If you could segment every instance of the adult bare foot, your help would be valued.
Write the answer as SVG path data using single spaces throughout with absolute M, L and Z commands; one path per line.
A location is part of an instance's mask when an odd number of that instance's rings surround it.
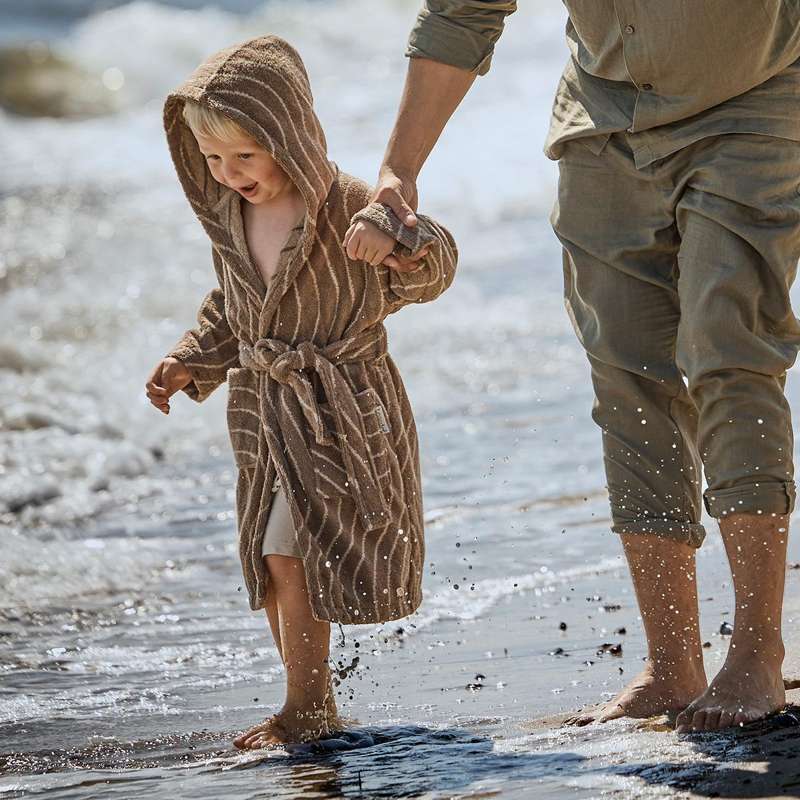
M 739 727 L 763 718 L 783 708 L 786 703 L 785 689 L 781 672 L 781 659 L 775 658 L 767 662 L 736 655 L 727 659 L 723 667 L 705 692 L 696 699 L 676 718 L 676 729 L 678 733 L 685 733 L 717 730 L 734 726 Z
M 785 692 L 781 671 L 785 651 L 781 634 L 788 531 L 788 515 L 743 514 L 730 514 L 720 519 L 719 523 L 732 573 L 736 602 L 733 636 L 725 663 L 707 690 L 687 707 L 676 719 L 677 732 L 711 731 L 756 721 L 782 708 L 785 704 Z
M 644 718 L 684 709 L 707 685 L 705 674 L 700 670 L 692 670 L 686 675 L 671 673 L 667 675 L 657 675 L 649 663 L 642 672 L 635 678 L 611 701 L 578 714 L 566 720 L 565 724 L 579 726 L 584 726 L 594 722 L 606 722 L 624 717 Z
M 341 729 L 341 724 L 337 715 L 315 711 L 290 710 L 284 709 L 272 717 L 246 731 L 232 741 L 234 746 L 240 749 L 257 749 L 277 745 L 313 741 Z

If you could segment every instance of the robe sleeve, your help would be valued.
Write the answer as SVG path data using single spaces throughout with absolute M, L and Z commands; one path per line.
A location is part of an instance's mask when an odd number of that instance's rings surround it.
M 426 0 L 418 16 L 409 38 L 406 56 L 426 58 L 484 75 L 489 69 L 495 45 L 502 34 L 506 17 L 516 11 L 517 3 L 513 0 Z
M 398 307 L 405 304 L 427 302 L 435 299 L 451 284 L 455 274 L 458 254 L 455 242 L 449 231 L 425 215 L 417 215 L 418 225 L 412 228 L 405 226 L 387 205 L 379 203 L 372 203 L 353 215 L 351 222 L 364 221 L 374 224 L 377 228 L 397 241 L 399 255 L 410 255 L 425 247 L 429 248 L 429 254 L 418 262 L 418 266 L 411 271 L 403 272 L 383 266 L 375 267 L 385 276 L 383 281 L 386 298 L 390 305 Z
M 183 390 L 191 399 L 199 403 L 203 401 L 221 384 L 226 381 L 228 368 L 239 367 L 239 355 L 238 340 L 231 330 L 225 312 L 225 298 L 222 288 L 214 288 L 204 297 L 197 314 L 198 326 L 186 332 L 167 355 L 181 361 L 191 374 L 192 380 Z M 221 277 L 221 264 L 215 251 L 214 253 L 215 268 Z

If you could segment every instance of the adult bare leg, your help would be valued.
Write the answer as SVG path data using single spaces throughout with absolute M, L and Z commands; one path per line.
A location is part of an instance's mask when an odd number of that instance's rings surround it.
M 669 539 L 652 535 L 625 534 L 621 536 L 634 586 L 648 645 L 648 661 L 643 670 L 611 701 L 567 720 L 568 724 L 583 725 L 625 717 L 642 718 L 683 709 L 707 687 L 699 631 L 699 618 L 696 579 L 695 547 Z
M 677 720 L 677 732 L 705 731 L 747 724 L 782 708 L 786 702 L 781 669 L 785 653 L 781 630 L 789 517 L 784 515 L 733 514 L 720 519 L 719 523 L 732 573 L 736 599 L 734 631 L 725 663 L 708 688 L 681 713 Z

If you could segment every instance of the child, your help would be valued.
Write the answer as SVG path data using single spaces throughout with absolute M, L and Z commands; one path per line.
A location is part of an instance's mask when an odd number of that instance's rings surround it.
M 212 257 L 219 285 L 202 301 L 196 329 L 188 331 L 149 376 L 147 391 L 152 403 L 168 414 L 170 396 L 180 388 L 199 403 L 227 378 L 229 389 L 227 419 L 238 472 L 237 511 L 240 554 L 251 610 L 264 608 L 287 674 L 287 695 L 283 710 L 233 741 L 241 749 L 312 739 L 336 730 L 339 724 L 328 667 L 330 623 L 375 623 L 407 616 L 420 604 L 424 545 L 417 437 L 411 409 L 398 370 L 386 350 L 385 317 L 408 303 L 434 300 L 453 280 L 457 253 L 451 234 L 423 215 L 414 229 L 405 228 L 385 206 L 369 203 L 370 187 L 341 171 L 327 158 L 325 137 L 314 112 L 308 78 L 299 55 L 285 41 L 269 35 L 215 54 L 166 100 L 164 116 L 171 155 L 186 195 L 212 242 Z M 403 256 L 392 270 L 381 263 L 399 244 Z

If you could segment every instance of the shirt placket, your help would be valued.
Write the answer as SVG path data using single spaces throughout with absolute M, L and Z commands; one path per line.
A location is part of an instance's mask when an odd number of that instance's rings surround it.
M 631 133 L 652 127 L 656 124 L 656 111 L 658 104 L 658 89 L 651 49 L 648 45 L 647 31 L 642 26 L 656 24 L 651 13 L 643 13 L 640 7 L 648 5 L 642 2 L 632 2 L 624 0 L 614 0 L 614 7 L 622 41 L 623 56 L 630 79 L 637 90 L 637 95 L 632 119 L 627 131 Z

